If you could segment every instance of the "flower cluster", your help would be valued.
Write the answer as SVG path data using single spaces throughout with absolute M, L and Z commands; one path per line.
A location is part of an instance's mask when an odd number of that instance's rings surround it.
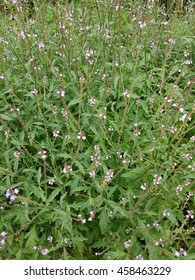
M 13 189 L 9 188 L 9 190 L 8 188 L 6 192 L 6 196 L 10 201 L 10 202 L 14 201 L 16 199 L 19 192 L 19 190 L 17 189 Z

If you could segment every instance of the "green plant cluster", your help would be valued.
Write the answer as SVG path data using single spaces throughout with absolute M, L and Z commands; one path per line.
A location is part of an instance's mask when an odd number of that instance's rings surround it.
M 195 127 L 195 86 L 195 22 L 193 5 L 189 5 L 186 13 L 169 15 L 169 20 L 164 9 L 154 1 L 82 0 L 84 1 L 65 1 L 47 4 L 42 1 L 33 1 L 33 8 L 25 1 L 11 1 L 6 13 L 0 19 L 0 186 L 0 259 L 142 259 L 146 260 L 175 259 L 195 259 L 195 224 L 194 220 L 195 200 L 195 161 L 194 157 Z

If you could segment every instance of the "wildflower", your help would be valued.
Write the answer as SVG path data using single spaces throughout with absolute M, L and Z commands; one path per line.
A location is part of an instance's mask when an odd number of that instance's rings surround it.
M 164 247 L 165 246 L 165 242 L 160 238 L 159 240 L 155 242 L 155 245 L 157 246 L 161 245 L 160 246 Z
M 125 249 L 128 249 L 129 248 L 131 244 L 131 240 L 130 239 L 126 241 L 125 240 L 124 245 Z
M 4 245 L 5 243 L 7 232 L 4 232 L 4 231 L 0 233 L 0 246 Z
M 190 142 L 195 142 L 195 135 L 194 135 L 190 137 Z
M 145 27 L 146 27 L 146 22 L 144 21 L 139 21 L 139 25 L 141 29 Z
M 154 177 L 153 184 L 155 185 L 159 185 L 160 181 L 162 178 L 163 177 L 159 174 L 155 174 Z
M 58 89 L 60 90 L 57 91 L 58 95 L 59 93 L 61 97 L 64 97 L 65 93 L 65 89 L 62 87 Z
M 4 74 L 0 74 L 0 79 L 4 79 L 5 78 Z
M 112 217 L 113 216 L 113 212 L 111 211 L 108 212 L 108 217 Z
M 136 256 L 136 260 L 143 260 L 143 256 L 140 254 Z
M 41 254 L 43 255 L 47 255 L 49 252 L 49 250 L 45 248 L 41 250 Z
M 167 210 L 164 210 L 163 212 L 163 216 L 169 216 L 170 214 L 171 213 Z
M 95 215 L 93 211 L 90 211 L 90 218 L 89 216 L 88 221 L 92 221 L 94 219 Z
M 39 155 L 40 154 L 42 159 L 46 159 L 46 151 L 42 149 L 42 150 L 39 151 Z
M 191 65 L 193 63 L 192 60 L 187 60 L 183 63 L 186 65 Z
M 175 251 L 175 255 L 176 257 L 183 256 L 187 256 L 187 254 L 185 250 L 181 247 L 180 248 L 179 252 L 177 251 Z
M 111 181 L 114 175 L 114 173 L 112 169 L 106 172 L 105 180 L 107 181 Z
M 95 178 L 96 172 L 95 174 L 95 170 L 90 170 L 89 174 L 91 178 Z
M 55 179 L 53 178 L 51 179 L 49 179 L 48 183 L 49 185 L 53 185 L 55 183 Z
M 109 132 L 114 131 L 114 128 L 111 126 L 109 126 L 108 131 L 111 131 Z
M 177 130 L 177 128 L 172 126 L 170 129 L 170 132 L 174 134 Z
M 44 47 L 45 47 L 43 42 L 39 42 L 41 43 L 38 43 L 38 46 L 40 50 L 44 49 Z
M 128 98 L 130 97 L 130 92 L 127 90 L 125 90 L 123 94 L 123 96 L 124 96 Z
M 38 90 L 34 88 L 33 88 L 31 92 L 31 93 L 35 95 L 38 94 Z
M 89 104 L 92 106 L 96 104 L 96 99 L 93 97 L 92 96 L 89 100 Z
M 97 145 L 94 145 L 94 150 L 99 150 L 100 147 L 99 144 L 95 144 Z
M 147 186 L 147 183 L 143 183 L 140 187 L 142 190 L 146 190 Z
M 63 116 L 63 117 L 68 118 L 68 114 L 66 110 L 64 109 L 63 108 L 61 112 Z
M 59 130 L 55 130 L 54 132 L 53 130 L 53 137 L 58 137 L 59 135 Z
M 77 139 L 82 140 L 86 140 L 86 136 L 81 132 L 80 131 L 77 135 Z
M 53 237 L 52 236 L 48 236 L 47 240 L 51 243 L 52 243 L 53 239 Z
M 121 162 L 125 165 L 129 164 L 130 160 L 128 157 L 127 159 L 125 159 Z
M 63 242 L 67 244 L 69 240 L 69 238 L 65 237 L 67 238 L 64 238 Z
M 14 189 L 8 188 L 10 189 L 7 189 L 6 193 L 6 197 L 10 199 L 11 202 L 15 200 L 16 199 L 19 192 L 19 190 L 18 189 Z
M 73 172 L 72 171 L 72 167 L 69 165 L 65 164 L 63 169 L 63 173 Z
M 184 122 L 187 117 L 189 121 L 191 121 L 191 117 L 189 116 L 185 113 L 185 114 L 181 116 L 179 120 Z
M 20 156 L 20 152 L 16 150 L 14 153 L 14 157 L 17 158 L 21 157 Z
M 153 224 L 154 227 L 158 228 L 159 226 L 159 224 L 156 220 Z
M 194 219 L 194 211 L 192 210 L 188 211 L 190 210 L 187 210 L 188 215 L 187 213 L 186 218 L 191 219 L 189 218 Z

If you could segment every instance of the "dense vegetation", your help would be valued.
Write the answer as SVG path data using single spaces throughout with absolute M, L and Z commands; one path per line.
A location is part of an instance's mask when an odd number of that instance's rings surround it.
M 183 8 L 180 0 L 169 13 L 156 1 L 95 0 L 69 1 L 27 1 L 4 1 L 6 7 L 0 18 L 0 186 L 0 259 L 7 259 L 191 259 L 195 260 L 195 224 L 194 220 L 195 198 L 195 161 L 194 157 L 195 127 L 194 117 L 195 113 L 195 25 L 194 8 L 192 2 Z

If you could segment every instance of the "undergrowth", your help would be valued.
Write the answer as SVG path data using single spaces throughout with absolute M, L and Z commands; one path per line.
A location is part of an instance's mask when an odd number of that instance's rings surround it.
M 115 0 L 99 1 L 51 1 L 16 1 L 4 1 L 7 6 L 0 19 L 0 169 L 0 259 L 150 259 L 195 259 L 195 224 L 194 220 L 195 198 L 195 163 L 194 158 L 195 124 L 194 120 L 195 110 L 194 96 L 195 68 L 195 22 L 193 5 L 189 4 L 185 12 L 175 9 L 167 17 L 166 10 L 155 1 L 119 1 Z

